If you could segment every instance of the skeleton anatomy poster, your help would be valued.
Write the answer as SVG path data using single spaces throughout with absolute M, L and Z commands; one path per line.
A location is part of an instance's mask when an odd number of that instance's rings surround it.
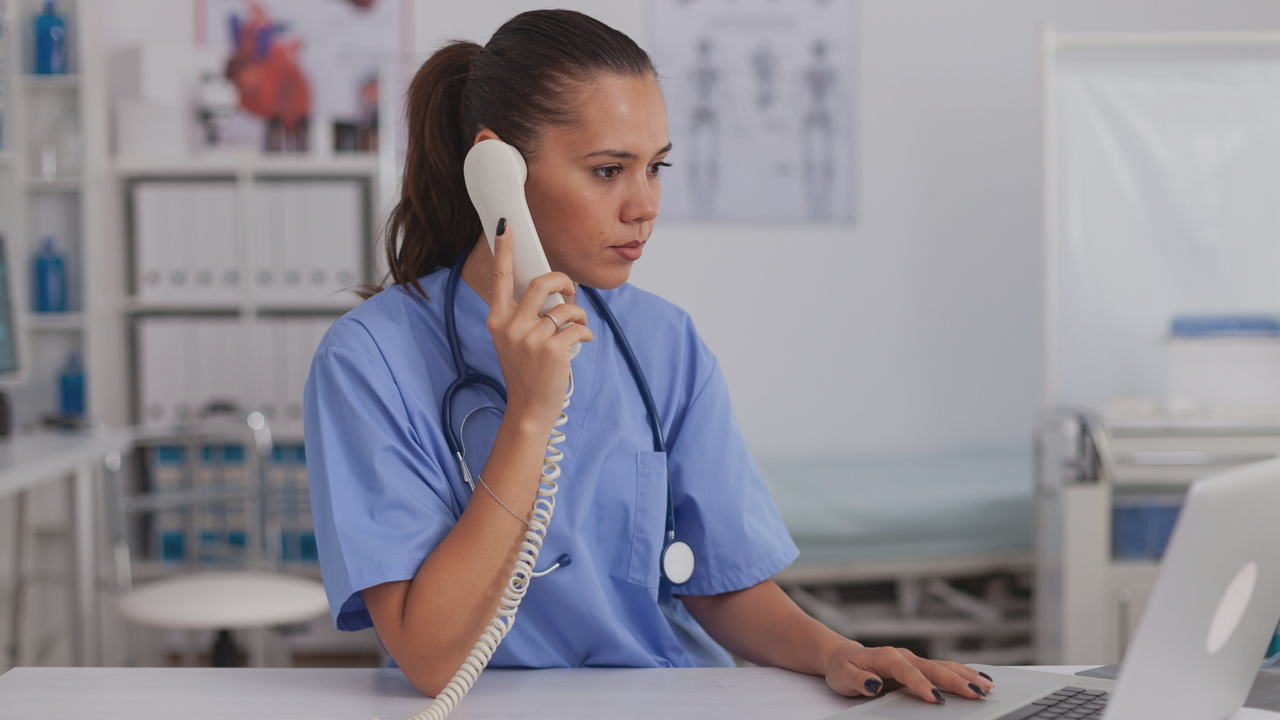
M 854 221 L 856 166 L 856 30 L 858 0 L 651 0 L 650 48 L 664 89 L 673 148 L 663 180 L 663 218 L 682 221 L 843 223 Z

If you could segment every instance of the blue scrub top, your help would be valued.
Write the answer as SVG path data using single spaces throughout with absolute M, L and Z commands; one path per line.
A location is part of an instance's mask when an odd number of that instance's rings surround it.
M 386 582 L 412 579 L 423 561 L 451 529 L 472 496 L 441 431 L 441 403 L 445 389 L 456 377 L 445 330 L 443 297 L 448 270 L 441 269 L 421 279 L 428 301 L 397 286 L 382 291 L 334 323 L 317 350 L 305 389 L 305 434 L 308 477 L 322 575 L 336 628 L 355 631 L 373 626 L 359 591 Z M 595 337 L 571 363 L 575 389 L 568 409 L 556 506 L 537 568 L 542 570 L 567 551 L 573 564 L 532 582 L 512 629 L 491 660 L 494 667 L 663 667 L 731 664 L 731 659 L 689 616 L 658 570 L 665 532 L 667 484 L 662 454 L 654 451 L 643 402 L 614 338 L 589 302 L 581 298 Z M 798 553 L 741 436 L 718 363 L 682 310 L 650 293 L 626 285 L 602 293 L 627 336 L 650 385 L 666 441 L 675 505 L 676 537 L 690 544 L 698 557 L 693 577 L 676 594 L 715 594 L 751 587 L 790 565 Z M 468 366 L 501 381 L 502 375 L 486 321 L 489 306 L 464 282 L 459 282 L 455 306 L 459 339 Z M 500 414 L 482 410 L 468 419 L 462 439 L 473 474 L 481 470 L 500 421 Z M 488 390 L 466 389 L 455 402 L 455 424 L 475 407 L 503 404 Z

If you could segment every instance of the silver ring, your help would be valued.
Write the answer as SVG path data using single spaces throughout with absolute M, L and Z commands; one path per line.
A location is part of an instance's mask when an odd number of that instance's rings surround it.
M 558 330 L 561 324 L 552 316 L 551 312 L 546 312 L 543 317 L 551 319 L 556 329 Z

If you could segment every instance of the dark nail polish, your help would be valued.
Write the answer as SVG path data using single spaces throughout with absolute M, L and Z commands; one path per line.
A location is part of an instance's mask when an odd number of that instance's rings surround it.
M 989 675 L 984 672 L 978 670 L 978 674 L 990 681 L 993 681 L 993 678 Z
M 503 234 L 505 230 L 506 226 L 506 218 L 504 217 L 498 221 L 495 237 Z
M 932 690 L 933 697 L 937 700 L 938 703 L 945 704 L 946 701 L 939 689 L 935 687 Z
M 881 681 L 875 678 L 868 678 L 864 683 L 864 687 L 868 693 L 878 694 L 882 686 Z
M 975 683 L 970 682 L 968 685 L 969 688 L 984 698 L 986 696 L 986 692 L 979 686 Z

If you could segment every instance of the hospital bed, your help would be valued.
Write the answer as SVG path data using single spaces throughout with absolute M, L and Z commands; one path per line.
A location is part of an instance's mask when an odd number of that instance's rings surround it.
M 841 634 L 870 645 L 892 644 L 907 647 L 922 655 L 965 662 L 1028 663 L 1034 658 L 1031 590 L 1033 494 L 1031 444 L 1024 448 L 958 451 L 931 455 L 763 461 L 759 464 L 800 553 L 798 560 L 774 578 L 803 609 Z

